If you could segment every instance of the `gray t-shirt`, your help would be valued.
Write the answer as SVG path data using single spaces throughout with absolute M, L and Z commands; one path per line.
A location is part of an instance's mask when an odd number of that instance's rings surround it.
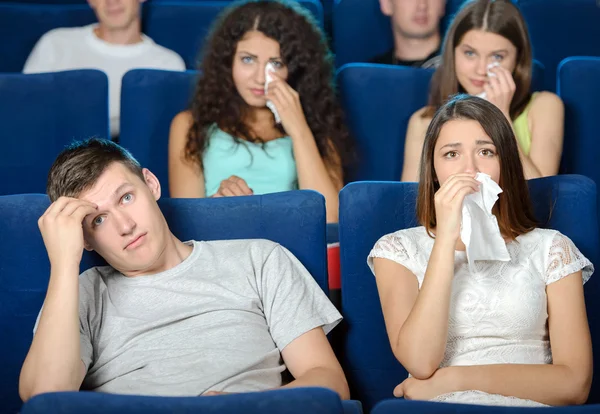
M 81 358 L 88 370 L 81 389 L 113 393 L 173 396 L 193 396 L 212 390 L 228 392 L 242 392 L 263 390 L 281 386 L 284 366 L 280 352 L 292 341 L 313 328 L 322 327 L 326 334 L 341 320 L 341 316 L 302 264 L 284 247 L 266 240 L 235 240 L 230 241 L 192 242 L 194 247 L 189 257 L 172 269 L 155 275 L 129 278 L 108 266 L 89 269 L 80 276 L 80 324 Z

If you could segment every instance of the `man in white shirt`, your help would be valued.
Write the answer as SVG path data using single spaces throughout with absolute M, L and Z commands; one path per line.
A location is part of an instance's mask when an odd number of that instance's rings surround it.
M 27 60 L 23 72 L 28 73 L 49 72 L 76 69 L 98 69 L 104 71 L 109 78 L 110 124 L 111 134 L 114 138 L 119 132 L 121 78 L 126 72 L 135 68 L 150 68 L 181 71 L 185 71 L 185 63 L 178 54 L 155 43 L 152 39 L 141 33 L 141 0 L 88 0 L 98 19 L 99 23 L 77 28 L 60 28 L 49 31 L 39 40 Z

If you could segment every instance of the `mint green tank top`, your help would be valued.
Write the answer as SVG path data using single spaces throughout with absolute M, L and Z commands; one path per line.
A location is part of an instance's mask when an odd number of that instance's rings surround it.
M 264 194 L 298 189 L 296 164 L 293 154 L 292 140 L 288 136 L 269 141 L 263 145 L 244 141 L 236 143 L 233 137 L 214 125 L 209 134 L 209 143 L 203 155 L 203 171 L 205 182 L 206 196 L 210 197 L 216 193 L 222 181 L 234 175 L 244 179 L 255 194 Z

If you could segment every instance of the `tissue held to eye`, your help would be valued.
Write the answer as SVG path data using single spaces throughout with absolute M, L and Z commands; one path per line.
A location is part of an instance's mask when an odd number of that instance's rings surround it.
M 264 92 L 266 96 L 268 92 L 268 87 L 270 83 L 273 79 L 271 72 L 275 72 L 275 68 L 272 62 L 270 62 L 265 65 L 265 83 Z M 268 100 L 265 105 L 270 109 L 274 116 L 276 124 L 281 124 L 281 119 L 277 110 L 275 106 L 272 101 Z

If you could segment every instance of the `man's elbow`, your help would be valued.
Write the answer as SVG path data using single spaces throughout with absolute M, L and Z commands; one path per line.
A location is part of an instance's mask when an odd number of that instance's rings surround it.
M 21 383 L 19 385 L 19 395 L 22 401 L 25 402 L 30 399 L 37 395 L 54 392 L 58 392 L 79 391 L 78 387 L 72 385 L 66 384 L 62 384 L 54 382 L 46 382 L 44 383 L 27 384 Z

